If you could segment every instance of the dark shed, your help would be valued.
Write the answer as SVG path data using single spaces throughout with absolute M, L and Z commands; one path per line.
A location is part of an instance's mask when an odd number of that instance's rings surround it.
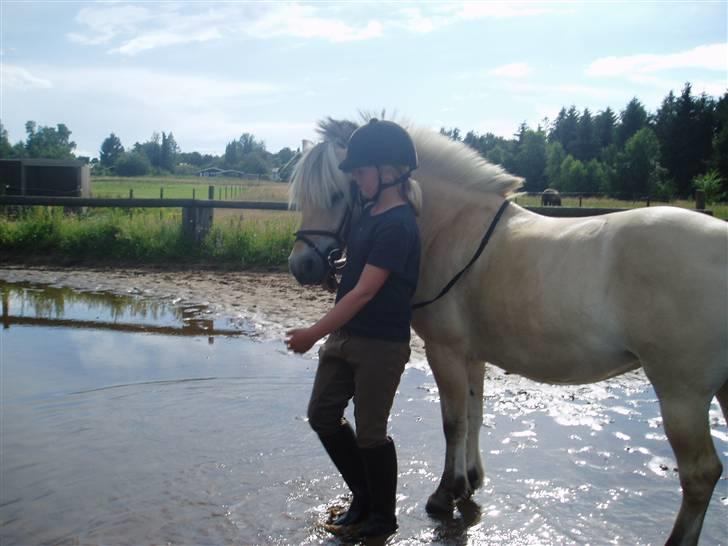
M 0 159 L 0 194 L 10 195 L 90 197 L 90 168 L 81 161 L 25 158 L 26 159 Z

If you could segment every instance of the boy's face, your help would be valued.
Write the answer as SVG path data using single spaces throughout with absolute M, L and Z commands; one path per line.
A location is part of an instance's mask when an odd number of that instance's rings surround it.
M 370 199 L 376 195 L 378 187 L 378 172 L 375 166 L 367 166 L 363 167 L 358 167 L 352 170 L 351 174 L 358 186 L 361 193 L 365 198 Z

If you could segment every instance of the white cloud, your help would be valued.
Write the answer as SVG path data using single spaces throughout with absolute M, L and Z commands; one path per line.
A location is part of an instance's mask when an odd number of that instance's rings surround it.
M 0 84 L 2 88 L 7 89 L 11 88 L 18 89 L 41 89 L 52 88 L 53 84 L 50 80 L 36 76 L 26 69 L 19 66 L 4 63 L 0 63 Z
M 557 9 L 542 2 L 507 2 L 491 1 L 487 2 L 479 1 L 448 2 L 427 4 L 416 7 L 408 7 L 400 9 L 392 23 L 395 26 L 403 27 L 410 31 L 418 33 L 427 33 L 465 21 L 471 21 L 485 19 L 496 19 L 522 17 L 530 17 L 552 12 Z
M 614 56 L 602 58 L 592 62 L 586 70 L 586 74 L 590 76 L 629 76 L 675 69 L 701 69 L 728 72 L 728 43 L 719 43 L 709 45 L 700 46 L 690 50 L 671 54 L 641 54 L 618 57 Z
M 454 14 L 457 18 L 467 20 L 487 18 L 501 18 L 524 17 L 539 15 L 553 11 L 553 7 L 548 7 L 544 2 L 507 2 L 503 1 L 499 2 L 466 1 L 464 2 L 456 2 L 446 5 Z
M 167 46 L 216 40 L 229 36 L 240 36 L 263 40 L 283 37 L 324 40 L 334 43 L 369 40 L 380 37 L 388 31 L 400 32 L 402 28 L 415 33 L 426 33 L 457 23 L 487 18 L 526 17 L 553 11 L 551 7 L 536 2 L 512 4 L 504 2 L 460 2 L 428 4 L 394 10 L 382 10 L 381 19 L 369 17 L 358 3 L 338 5 L 292 2 L 259 3 L 255 2 L 231 3 L 187 4 L 170 3 L 148 4 L 98 4 L 82 7 L 76 18 L 76 23 L 83 29 L 66 35 L 71 41 L 88 45 L 111 45 L 109 52 L 126 55 L 135 55 L 144 51 Z
M 83 32 L 75 32 L 67 35 L 71 41 L 90 45 L 113 44 L 109 52 L 127 55 L 135 55 L 144 51 L 167 46 L 218 40 L 228 36 L 240 36 L 261 39 L 267 39 L 284 36 L 307 39 L 323 39 L 334 43 L 369 39 L 381 36 L 384 26 L 376 20 L 348 24 L 340 19 L 321 15 L 322 10 L 314 5 L 303 5 L 296 3 L 226 3 L 222 4 L 207 4 L 204 9 L 192 11 L 195 5 L 162 4 L 153 9 L 136 5 L 109 5 L 101 4 L 82 8 L 75 21 L 84 28 Z
M 248 100 L 258 98 L 270 100 L 278 96 L 284 89 L 279 85 L 263 81 L 249 80 L 240 80 L 184 74 L 167 73 L 138 68 L 77 68 L 60 70 L 54 73 L 53 77 L 58 87 L 68 92 L 83 93 L 88 89 L 105 89 L 106 96 L 114 96 L 132 100 L 134 103 L 159 108 L 191 109 L 214 105 L 220 105 L 243 99 Z M 123 85 L 108 86 L 109 81 L 123 82 Z M 51 74 L 52 69 L 46 69 Z
M 519 62 L 521 63 L 513 63 L 494 68 L 488 71 L 489 75 L 506 77 L 511 78 L 521 78 L 529 75 L 532 71 L 531 67 L 526 63 Z
M 135 5 L 98 5 L 82 8 L 76 17 L 76 22 L 85 27 L 84 33 L 71 33 L 67 35 L 70 40 L 82 44 L 95 45 L 107 43 L 120 34 L 126 32 L 134 32 L 139 25 L 155 20 L 155 16 L 148 8 Z
M 139 36 L 128 41 L 121 46 L 110 50 L 111 53 L 121 53 L 127 55 L 134 55 L 143 51 L 177 44 L 194 43 L 204 42 L 218 39 L 222 36 L 219 31 L 214 29 L 202 29 L 192 32 L 183 32 L 185 33 L 167 31 L 153 32 Z
M 274 37 L 288 36 L 298 38 L 319 38 L 334 42 L 359 41 L 378 37 L 382 34 L 383 26 L 380 22 L 374 20 L 352 26 L 339 19 L 323 17 L 319 15 L 319 9 L 310 5 L 302 5 L 294 3 L 277 5 L 267 13 L 261 15 L 257 20 L 241 23 L 239 30 L 244 33 L 255 38 L 264 39 Z

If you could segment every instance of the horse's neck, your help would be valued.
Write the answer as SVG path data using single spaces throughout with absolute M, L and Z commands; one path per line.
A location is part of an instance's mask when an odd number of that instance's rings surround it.
M 478 226 L 492 218 L 503 201 L 503 197 L 497 194 L 477 191 L 445 184 L 429 183 L 425 181 L 420 183 L 423 194 L 423 205 L 420 217 L 420 228 L 423 248 L 427 248 L 432 241 L 436 238 L 453 232 L 466 234 L 469 230 L 467 228 L 469 223 L 475 221 Z

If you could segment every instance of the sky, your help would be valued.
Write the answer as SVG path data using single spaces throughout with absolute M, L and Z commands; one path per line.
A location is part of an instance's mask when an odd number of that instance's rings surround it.
M 241 2 L 85 2 L 0 0 L 0 118 L 12 143 L 25 139 L 25 122 L 32 120 L 43 126 L 67 125 L 78 154 L 97 158 L 102 141 L 113 131 L 127 148 L 150 139 L 154 132 L 172 132 L 181 150 L 222 155 L 228 142 L 250 132 L 273 153 L 284 147 L 299 148 L 303 139 L 317 140 L 316 122 L 328 116 L 358 120 L 361 112 L 386 112 L 387 117 L 436 129 L 443 127 L 511 137 L 523 121 L 534 128 L 570 105 L 596 113 L 610 107 L 618 114 L 634 96 L 652 113 L 671 90 L 678 94 L 689 80 L 695 92 L 720 97 L 728 90 L 728 1 L 454 2 Z

